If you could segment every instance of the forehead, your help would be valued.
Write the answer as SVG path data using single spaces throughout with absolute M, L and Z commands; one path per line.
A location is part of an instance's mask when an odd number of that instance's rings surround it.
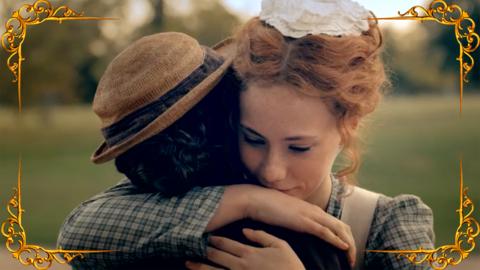
M 312 97 L 301 93 L 290 86 L 284 85 L 274 85 L 266 86 L 253 84 L 240 94 L 241 120 L 243 124 L 250 125 L 254 128 L 271 128 L 281 126 L 287 132 L 298 130 L 315 132 L 321 130 L 336 128 L 336 122 L 335 118 L 328 108 L 324 101 L 318 97 Z

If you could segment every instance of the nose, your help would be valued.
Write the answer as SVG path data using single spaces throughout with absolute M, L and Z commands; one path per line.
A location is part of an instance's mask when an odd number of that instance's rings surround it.
M 280 153 L 277 153 L 271 150 L 269 150 L 263 161 L 261 165 L 260 172 L 260 178 L 264 183 L 266 185 L 270 187 L 275 187 L 276 183 L 286 178 L 287 170 L 285 164 L 282 157 Z

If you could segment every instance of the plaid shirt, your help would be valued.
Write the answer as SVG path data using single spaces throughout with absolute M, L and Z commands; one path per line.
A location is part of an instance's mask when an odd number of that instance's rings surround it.
M 127 180 L 123 180 L 115 186 L 81 204 L 67 217 L 61 229 L 58 239 L 58 245 L 65 249 L 115 250 L 119 252 L 86 254 L 83 260 L 77 259 L 72 262 L 73 269 L 111 269 L 133 261 L 139 261 L 154 257 L 177 258 L 193 258 L 206 257 L 206 250 L 208 234 L 203 232 L 214 213 L 224 192 L 224 187 L 218 186 L 193 189 L 181 197 L 166 198 L 154 193 L 141 193 Z M 367 243 L 367 249 L 402 249 L 433 248 L 433 218 L 431 210 L 417 197 L 410 195 L 403 195 L 392 198 L 381 195 L 376 208 Z M 404 257 L 398 258 L 396 254 L 374 253 L 367 253 L 365 257 L 365 269 L 430 269 L 426 264 L 419 266 L 412 265 Z M 328 213 L 338 218 L 341 216 L 341 200 L 344 186 L 334 177 L 332 192 L 327 209 Z
M 366 250 L 406 250 L 417 249 L 421 247 L 425 249 L 434 249 L 433 215 L 431 209 L 417 197 L 413 195 L 400 195 L 393 198 L 380 194 L 374 214 L 366 246 Z M 373 270 L 395 269 L 422 270 L 432 269 L 428 264 L 414 265 L 404 257 L 399 258 L 397 254 L 379 253 L 370 253 L 366 252 L 364 261 L 364 269 Z M 328 213 L 340 219 L 342 211 L 341 206 L 342 195 L 346 190 L 344 185 L 337 178 L 333 178 L 332 192 L 327 209 Z

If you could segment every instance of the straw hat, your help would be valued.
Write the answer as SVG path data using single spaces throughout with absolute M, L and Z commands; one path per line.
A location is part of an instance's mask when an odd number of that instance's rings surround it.
M 202 99 L 220 80 L 232 62 L 234 47 L 231 39 L 226 40 L 211 48 L 202 46 L 193 38 L 185 34 L 173 32 L 167 32 L 144 37 L 132 44 L 119 54 L 108 66 L 99 83 L 93 102 L 93 109 L 102 122 L 102 132 L 105 140 L 92 155 L 91 159 L 95 164 L 103 163 L 115 158 L 133 147 L 165 129 L 181 117 Z

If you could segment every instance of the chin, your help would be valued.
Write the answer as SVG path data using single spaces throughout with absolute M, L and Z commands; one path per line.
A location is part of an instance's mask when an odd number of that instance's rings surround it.
M 307 198 L 303 195 L 305 194 L 302 194 L 298 188 L 294 188 L 286 191 L 281 191 L 286 194 L 300 199 L 304 200 Z

